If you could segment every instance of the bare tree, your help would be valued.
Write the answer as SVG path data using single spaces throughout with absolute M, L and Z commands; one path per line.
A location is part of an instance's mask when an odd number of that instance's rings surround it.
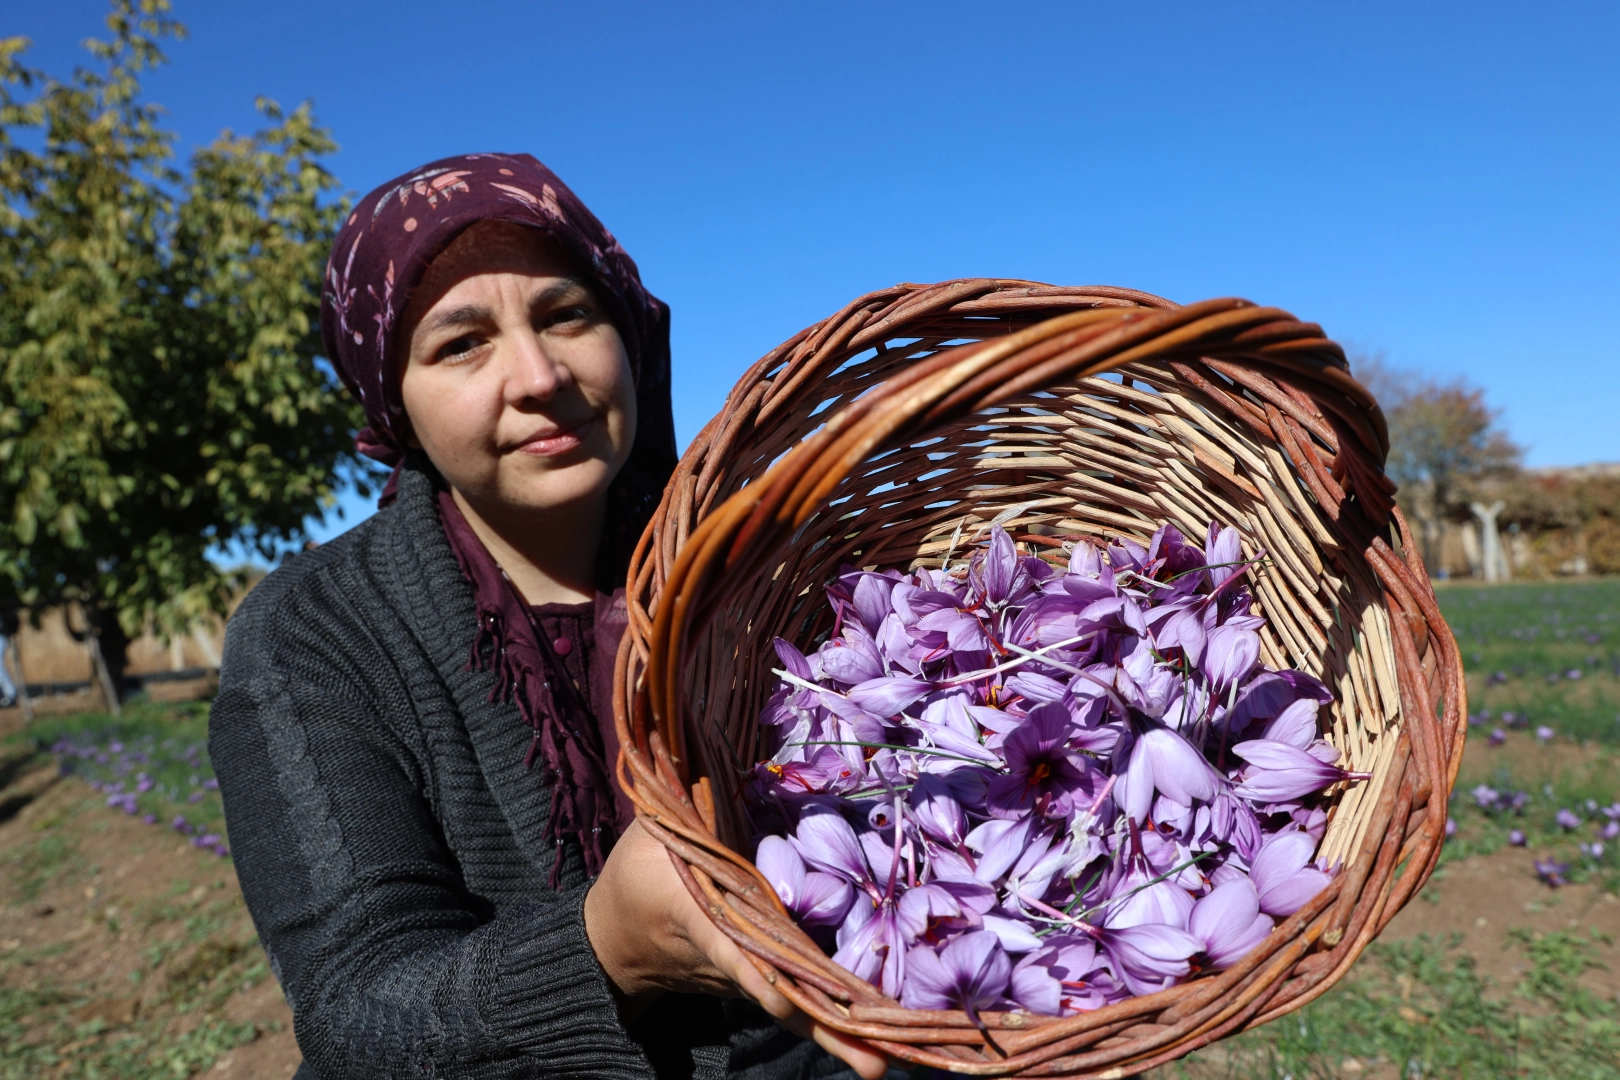
M 1419 523 L 1425 562 L 1435 566 L 1442 521 L 1467 512 L 1468 498 L 1478 480 L 1517 469 L 1523 452 L 1498 425 L 1499 413 L 1486 403 L 1483 389 L 1461 377 L 1444 382 L 1389 365 L 1380 354 L 1357 359 L 1351 367 L 1355 375 L 1379 400 L 1389 424 L 1391 449 L 1386 471 L 1402 487 L 1398 497 L 1405 511 Z

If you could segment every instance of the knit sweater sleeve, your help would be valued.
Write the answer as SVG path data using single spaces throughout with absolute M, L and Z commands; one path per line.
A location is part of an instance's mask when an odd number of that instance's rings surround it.
M 366 636 L 335 611 L 290 630 L 276 616 L 275 582 L 233 619 L 210 723 L 210 750 L 222 791 L 239 880 L 272 965 L 292 1006 L 299 1046 L 319 1076 L 351 1078 L 397 1076 L 642 1078 L 656 1074 L 642 1047 L 622 1026 L 613 996 L 584 931 L 584 885 L 498 908 L 470 893 L 429 803 L 426 755 L 413 751 L 407 725 L 390 724 L 389 712 L 409 706 L 374 689 L 380 680 L 361 670 Z

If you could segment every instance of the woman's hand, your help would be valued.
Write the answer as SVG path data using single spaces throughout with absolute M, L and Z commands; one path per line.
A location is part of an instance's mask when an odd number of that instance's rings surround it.
M 584 903 L 586 934 L 608 978 L 625 1000 L 627 1016 L 635 1016 L 663 991 L 749 997 L 796 1034 L 813 1040 L 869 1080 L 878 1080 L 886 1074 L 887 1060 L 865 1043 L 829 1029 L 808 1018 L 762 976 L 741 950 L 710 921 L 682 883 L 664 846 L 645 832 L 637 821 L 619 839 Z

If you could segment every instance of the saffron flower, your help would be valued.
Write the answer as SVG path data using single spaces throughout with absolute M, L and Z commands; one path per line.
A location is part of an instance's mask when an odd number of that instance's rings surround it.
M 1329 687 L 1305 672 L 1267 669 L 1260 661 L 1265 621 L 1255 612 L 1249 572 L 1264 554 L 1246 552 L 1237 530 L 1211 523 L 1200 547 L 1172 526 L 1102 547 L 1077 540 L 1063 565 L 1024 552 L 1000 526 L 945 566 L 911 571 L 847 569 L 827 587 L 831 628 L 820 642 L 775 641 L 778 681 L 760 716 L 764 748 L 743 789 L 760 829 L 755 864 L 793 917 L 833 951 L 832 960 L 910 1008 L 980 1010 L 1014 1008 L 1049 1016 L 1072 1015 L 1233 965 L 1321 891 L 1335 870 L 1312 861 L 1328 824 L 1323 792 L 1369 778 L 1340 766 L 1340 752 L 1322 738 Z M 1501 793 L 1482 788 L 1479 804 L 1505 808 Z

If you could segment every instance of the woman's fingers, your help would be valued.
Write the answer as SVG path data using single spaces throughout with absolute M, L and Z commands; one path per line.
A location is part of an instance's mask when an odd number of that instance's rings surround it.
M 812 1023 L 811 1036 L 817 1044 L 834 1056 L 844 1061 L 864 1080 L 883 1080 L 888 1070 L 888 1060 L 865 1042 L 826 1027 L 818 1023 Z
M 623 835 L 586 899 L 586 931 L 604 968 L 621 992 L 635 1000 L 659 989 L 747 995 L 799 1036 L 816 1042 L 868 1080 L 879 1080 L 886 1075 L 887 1060 L 866 1043 L 819 1025 L 800 1012 L 731 938 L 718 928 L 680 880 L 666 848 L 636 824 Z
M 830 1053 L 844 1061 L 865 1080 L 880 1080 L 887 1075 L 888 1060 L 863 1041 L 832 1030 L 812 1020 L 794 1006 L 788 998 L 769 981 L 750 958 L 693 903 L 687 932 L 694 945 L 708 957 L 711 964 L 734 983 L 741 992 L 754 1000 L 786 1027 L 802 1038 L 812 1039 Z
M 740 948 L 712 922 L 686 893 L 690 910 L 687 920 L 686 932 L 693 945 L 708 958 L 710 964 L 733 983 L 741 993 L 757 1002 L 772 1015 L 780 1019 L 796 1012 L 790 1001 L 772 985 Z

